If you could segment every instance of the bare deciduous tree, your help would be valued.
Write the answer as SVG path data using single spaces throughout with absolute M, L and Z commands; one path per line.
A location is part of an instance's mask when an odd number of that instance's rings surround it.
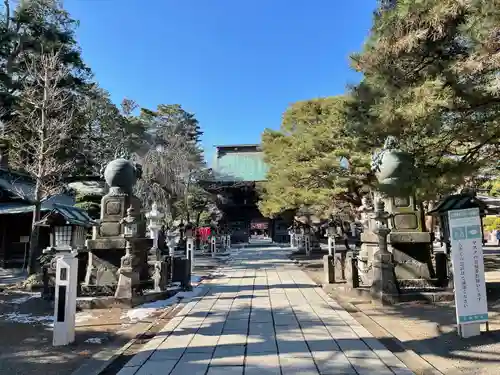
M 34 206 L 28 266 L 28 273 L 33 273 L 35 269 L 39 238 L 39 231 L 35 224 L 40 218 L 41 205 L 44 200 L 61 191 L 62 187 L 60 179 L 74 164 L 74 160 L 61 160 L 58 156 L 65 147 L 65 143 L 71 135 L 73 115 L 72 106 L 72 94 L 64 84 L 70 72 L 61 62 L 59 52 L 30 56 L 26 69 L 27 73 L 19 99 L 19 104 L 15 122 L 8 124 L 7 134 L 12 144 L 13 159 L 16 163 L 15 167 L 28 173 L 34 181 L 34 188 L 27 199 L 33 202 Z

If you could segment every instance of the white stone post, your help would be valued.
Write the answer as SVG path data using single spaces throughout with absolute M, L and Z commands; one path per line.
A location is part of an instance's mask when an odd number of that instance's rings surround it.
M 75 325 L 76 303 L 78 277 L 77 279 L 78 263 L 77 252 L 72 252 L 60 255 L 56 255 L 56 277 L 55 294 L 54 317 L 53 340 L 53 346 L 62 346 L 67 345 L 75 341 Z
M 328 239 L 328 252 L 330 256 L 334 256 L 335 254 L 335 242 L 334 238 L 333 238 L 329 236 Z
M 308 255 L 308 257 L 311 253 L 311 238 L 310 234 L 306 234 L 304 235 L 305 245 L 304 243 L 306 255 Z
M 227 247 L 227 235 L 225 234 L 223 235 L 221 235 L 221 245 L 223 250 L 225 251 Z
M 335 240 L 335 236 L 332 234 L 328 234 L 328 251 L 329 255 L 335 257 L 336 247 Z
M 216 236 L 214 235 L 212 235 L 210 239 L 211 251 L 212 257 L 215 257 L 216 255 Z
M 295 237 L 294 239 L 295 235 L 295 232 L 294 234 L 293 230 L 291 230 L 287 233 L 289 233 L 290 239 L 290 247 L 292 248 L 294 247 Z
M 195 257 L 194 246 L 194 242 L 193 231 L 191 227 L 190 229 L 186 229 L 186 257 L 191 260 L 190 261 L 191 273 L 193 273 L 194 267 Z

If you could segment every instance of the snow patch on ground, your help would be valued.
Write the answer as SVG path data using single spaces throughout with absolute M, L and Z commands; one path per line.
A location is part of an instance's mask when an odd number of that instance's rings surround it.
M 6 302 L 6 303 L 11 304 L 17 305 L 18 304 L 22 304 L 34 298 L 41 298 L 41 293 L 32 293 L 34 294 L 30 294 L 20 297 L 16 298 Z
M 160 300 L 144 304 L 132 309 L 128 310 L 121 318 L 130 320 L 130 322 L 137 322 L 143 320 L 152 315 L 156 312 L 177 303 L 182 299 L 183 300 L 192 298 L 196 296 L 201 292 L 201 288 L 196 287 L 193 291 L 184 292 L 180 292 L 173 296 L 169 298 L 164 300 Z
M 6 314 L 0 315 L 0 320 L 8 322 L 24 324 L 31 324 L 38 323 L 49 324 L 53 324 L 54 317 L 52 315 L 48 316 L 34 316 L 30 314 L 23 314 L 15 312 Z
M 94 344 L 102 344 L 103 340 L 102 338 L 94 337 L 92 338 L 90 338 L 84 341 L 85 343 Z
M 209 275 L 212 277 L 222 277 L 226 275 L 225 273 L 220 270 L 216 270 L 212 272 Z

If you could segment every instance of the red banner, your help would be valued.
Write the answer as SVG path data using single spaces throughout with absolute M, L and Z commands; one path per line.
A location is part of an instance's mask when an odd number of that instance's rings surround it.
M 266 222 L 252 222 L 250 227 L 252 228 L 250 229 L 255 229 L 264 230 L 268 229 L 268 223 Z

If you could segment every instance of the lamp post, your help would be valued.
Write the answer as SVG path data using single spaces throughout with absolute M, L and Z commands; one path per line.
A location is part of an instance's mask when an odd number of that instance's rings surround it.
M 138 262 L 137 256 L 135 252 L 134 240 L 137 235 L 137 225 L 133 207 L 131 205 L 127 210 L 127 216 L 120 221 L 123 227 L 123 237 L 126 239 L 125 254 L 121 259 L 121 265 L 118 271 L 119 277 L 117 288 L 115 294 L 115 298 L 120 299 L 132 299 L 135 295 L 140 281 L 139 277 Z
M 75 327 L 76 301 L 78 285 L 78 253 L 84 251 L 87 228 L 82 226 L 66 224 L 54 226 L 51 234 L 52 240 L 52 247 L 43 251 L 46 253 L 52 253 L 55 257 L 55 294 L 54 313 L 53 346 L 62 346 L 67 345 L 75 341 Z
M 46 255 L 53 256 L 52 264 L 55 269 L 55 294 L 54 315 L 53 346 L 67 345 L 75 341 L 75 324 L 76 302 L 78 283 L 78 253 L 86 251 L 85 245 L 87 230 L 98 224 L 90 218 L 85 211 L 75 207 L 55 204 L 52 211 L 47 214 L 43 219 L 35 224 L 39 226 L 48 226 L 50 230 L 50 246 L 42 252 Z M 48 270 L 44 267 L 44 285 L 48 280 Z

